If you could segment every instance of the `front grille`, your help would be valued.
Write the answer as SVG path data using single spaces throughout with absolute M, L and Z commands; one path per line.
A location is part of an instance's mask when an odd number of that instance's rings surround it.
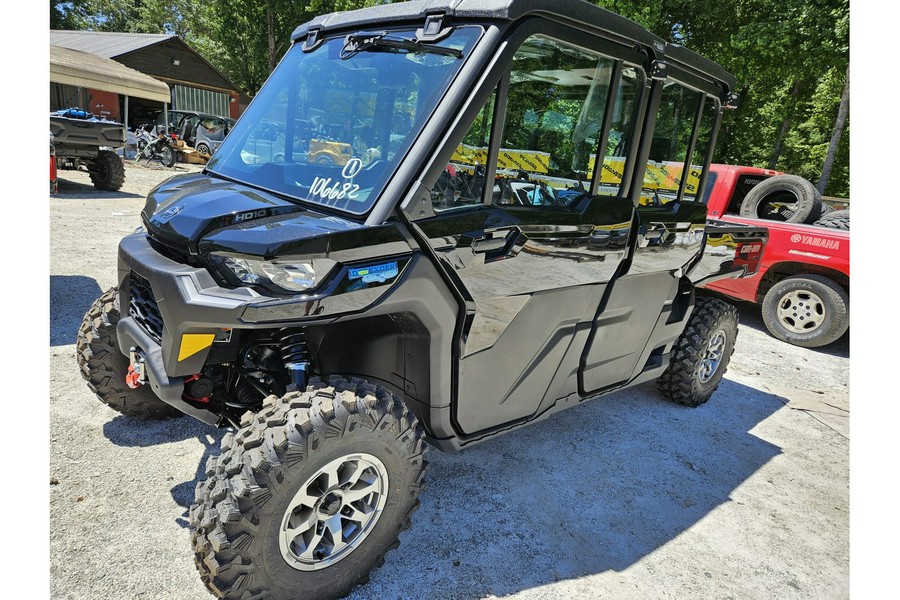
M 129 278 L 129 314 L 147 333 L 157 344 L 161 344 L 163 325 L 163 321 L 150 285 L 148 280 L 132 271 Z

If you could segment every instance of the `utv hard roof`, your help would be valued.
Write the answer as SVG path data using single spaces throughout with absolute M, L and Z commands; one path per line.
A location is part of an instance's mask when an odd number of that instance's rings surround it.
M 723 83 L 726 92 L 733 91 L 736 84 L 733 76 L 716 63 L 684 47 L 669 43 L 630 20 L 583 0 L 413 0 L 342 12 L 321 15 L 296 28 L 292 35 L 292 42 L 304 41 L 310 30 L 318 29 L 321 34 L 346 30 L 398 25 L 402 23 L 424 23 L 428 16 L 441 15 L 447 20 L 446 25 L 492 21 L 514 21 L 527 16 L 545 16 L 583 30 L 596 33 L 623 43 L 643 46 L 655 58 L 665 58 L 667 63 L 679 65 L 687 70 L 713 78 Z

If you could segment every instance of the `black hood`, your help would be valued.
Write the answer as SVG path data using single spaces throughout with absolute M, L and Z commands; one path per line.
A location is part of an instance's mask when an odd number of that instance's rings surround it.
M 403 241 L 402 235 L 392 227 L 367 227 L 355 221 L 315 211 L 266 192 L 244 185 L 199 174 L 172 177 L 150 192 L 141 216 L 150 237 L 174 249 L 192 254 L 218 251 L 266 257 L 303 254 L 327 254 L 333 250 L 353 248 L 373 243 Z

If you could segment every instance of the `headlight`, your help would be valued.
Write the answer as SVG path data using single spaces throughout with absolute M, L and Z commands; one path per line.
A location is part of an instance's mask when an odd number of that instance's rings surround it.
M 328 259 L 309 259 L 305 260 L 277 259 L 269 261 L 248 258 L 212 254 L 211 258 L 228 278 L 244 284 L 278 288 L 285 291 L 300 292 L 314 289 L 327 277 L 336 263 Z

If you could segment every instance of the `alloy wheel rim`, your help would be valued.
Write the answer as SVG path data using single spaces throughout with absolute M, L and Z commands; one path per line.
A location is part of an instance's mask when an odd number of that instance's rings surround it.
M 718 370 L 724 356 L 727 342 L 727 336 L 723 330 L 719 328 L 711 337 L 702 355 L 698 368 L 698 377 L 700 382 L 704 384 L 710 381 Z
M 377 457 L 364 453 L 349 455 L 333 460 L 321 468 L 300 487 L 286 508 L 279 532 L 279 543 L 283 558 L 293 568 L 304 571 L 321 570 L 345 558 L 372 532 L 383 511 L 389 487 L 388 473 L 384 465 Z

